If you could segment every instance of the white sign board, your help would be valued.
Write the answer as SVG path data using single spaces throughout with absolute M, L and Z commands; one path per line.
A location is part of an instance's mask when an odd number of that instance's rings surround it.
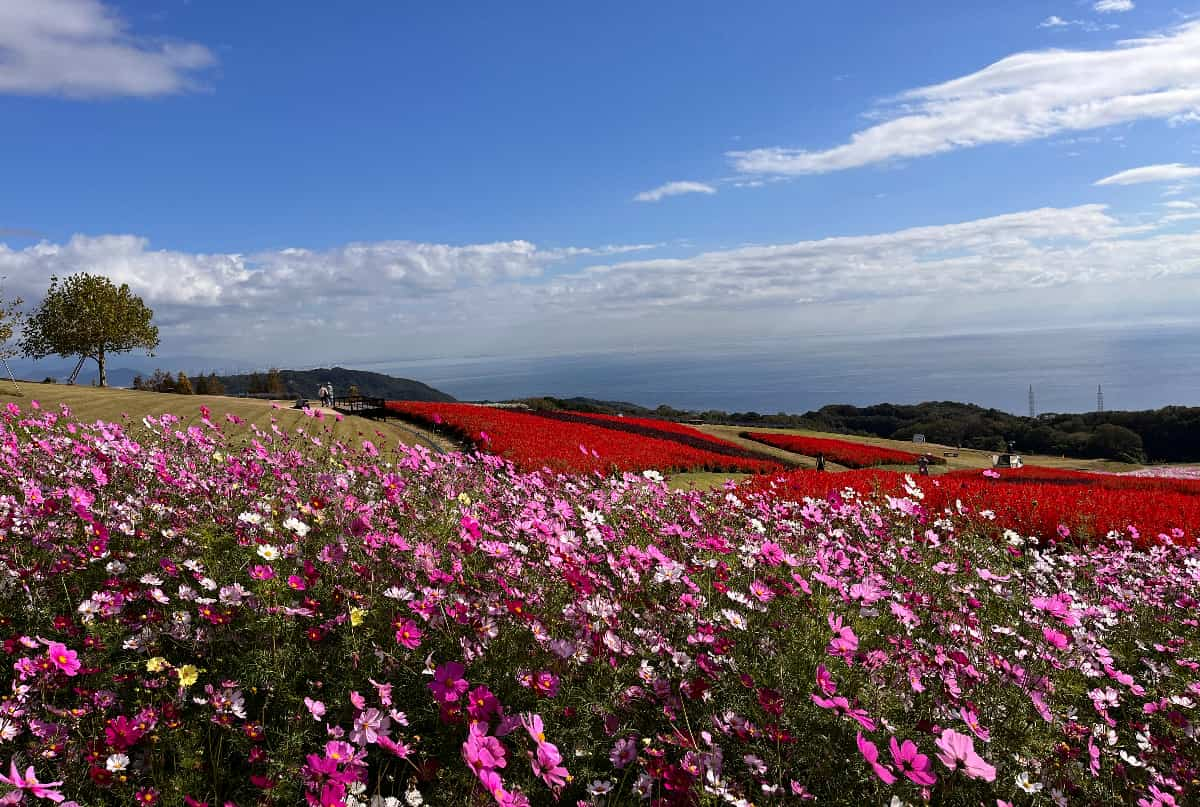
M 912 440 L 915 443 L 925 443 L 926 441 L 925 435 L 921 434 L 914 434 Z

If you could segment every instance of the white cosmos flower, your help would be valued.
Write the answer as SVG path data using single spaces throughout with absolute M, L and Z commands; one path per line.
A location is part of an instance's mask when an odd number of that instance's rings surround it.
M 117 753 L 109 756 L 106 761 L 106 767 L 109 772 L 117 772 L 126 770 L 130 762 L 130 758 L 126 755 L 122 753 Z
M 276 560 L 280 554 L 278 548 L 271 544 L 267 544 L 258 547 L 257 554 L 262 558 L 270 562 Z
M 296 533 L 299 538 L 304 538 L 310 530 L 309 526 L 294 517 L 290 517 L 281 524 L 284 528 Z
M 1044 786 L 1041 782 L 1032 782 L 1030 776 L 1027 772 L 1023 772 L 1016 776 L 1015 781 L 1017 787 L 1027 793 L 1031 794 L 1040 792 Z

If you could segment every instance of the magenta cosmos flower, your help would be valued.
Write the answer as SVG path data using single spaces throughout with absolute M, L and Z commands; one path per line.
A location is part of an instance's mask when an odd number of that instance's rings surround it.
M 898 771 L 916 784 L 923 786 L 932 786 L 936 781 L 936 776 L 932 770 L 932 763 L 926 755 L 921 754 L 915 743 L 907 739 L 901 744 L 897 742 L 896 738 L 892 737 L 889 744 L 891 753 L 895 764 Z
M 78 674 L 81 664 L 75 651 L 68 648 L 63 643 L 56 642 L 49 644 L 46 654 L 54 666 L 68 676 L 74 676 Z
M 859 751 L 878 777 L 886 784 L 894 784 L 897 780 L 893 772 L 878 761 L 879 755 L 878 749 L 873 743 L 865 739 L 859 731 L 856 738 Z
M 466 667 L 457 662 L 447 662 L 436 669 L 434 681 L 428 685 L 433 694 L 438 701 L 444 703 L 457 701 L 461 695 L 469 690 L 469 683 L 462 677 Z
M 936 743 L 939 750 L 938 759 L 952 771 L 961 770 L 969 777 L 989 782 L 994 781 L 996 774 L 995 767 L 989 764 L 975 752 L 972 738 L 951 729 L 945 729 Z

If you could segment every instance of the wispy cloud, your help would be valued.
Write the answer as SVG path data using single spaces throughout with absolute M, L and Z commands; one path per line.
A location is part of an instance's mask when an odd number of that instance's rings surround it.
M 694 181 L 674 181 L 662 185 L 653 189 L 641 192 L 634 197 L 634 201 L 645 202 L 656 202 L 667 197 L 694 193 L 715 194 L 717 189 L 708 184 Z
M 1018 143 L 1066 132 L 1080 132 L 1143 119 L 1168 119 L 1200 111 L 1200 21 L 1193 20 L 1158 36 L 1120 42 L 1111 48 L 1098 50 L 1049 50 L 1014 54 L 979 71 L 946 82 L 904 92 L 880 111 L 888 120 L 858 131 L 845 143 L 825 150 L 773 147 L 728 152 L 735 169 L 748 174 L 802 175 L 824 173 L 995 143 Z
M 1132 11 L 1135 7 L 1133 0 L 1097 0 L 1093 6 L 1094 10 L 1101 13 L 1115 13 Z
M 0 0 L 0 94 L 53 95 L 82 98 L 129 96 L 146 97 L 169 95 L 198 88 L 198 72 L 215 65 L 216 59 L 209 49 L 197 43 L 153 41 L 136 37 L 114 9 L 97 0 Z
M 1097 186 L 1118 185 L 1127 185 L 1157 182 L 1172 182 L 1200 176 L 1200 167 L 1177 163 L 1151 165 L 1125 170 L 1099 180 L 1093 183 Z
M 1056 15 L 1052 15 L 1041 22 L 1037 27 L 1042 28 L 1058 29 L 1072 27 L 1077 27 L 1089 32 L 1093 32 L 1103 30 L 1112 30 L 1120 27 L 1114 24 L 1102 24 L 1091 20 L 1075 19 L 1065 19 Z

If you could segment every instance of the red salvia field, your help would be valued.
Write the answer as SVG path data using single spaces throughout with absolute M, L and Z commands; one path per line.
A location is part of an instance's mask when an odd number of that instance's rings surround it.
M 595 425 L 621 432 L 677 442 L 723 455 L 741 458 L 762 460 L 778 465 L 780 461 L 769 455 L 756 452 L 704 432 L 687 425 L 661 419 L 556 410 L 534 412 L 537 416 L 559 421 Z
M 865 468 L 884 465 L 915 464 L 919 458 L 918 454 L 843 440 L 774 433 L 744 432 L 742 436 L 761 443 L 803 455 L 814 457 L 823 453 L 826 459 L 849 468 Z M 945 462 L 937 458 L 933 458 L 934 463 Z
M 1192 542 L 1200 526 L 1200 486 L 1192 480 L 1140 478 L 1031 467 L 1017 470 L 992 471 L 964 470 L 930 478 L 882 470 L 862 470 L 836 474 L 802 470 L 752 482 L 756 489 L 768 491 L 781 498 L 824 498 L 850 487 L 865 494 L 875 490 L 893 497 L 904 496 L 906 476 L 923 490 L 922 508 L 932 514 L 948 508 L 969 510 L 982 522 L 991 522 L 1026 534 L 1054 540 L 1099 540 L 1115 531 L 1139 543 L 1160 542 L 1164 536 L 1178 543 Z
M 658 470 L 667 472 L 693 470 L 764 473 L 781 470 L 781 463 L 747 456 L 737 456 L 671 439 L 631 434 L 598 424 L 571 422 L 539 416 L 528 412 L 467 404 L 390 401 L 387 405 L 390 410 L 410 420 L 448 430 L 479 448 L 505 457 L 524 470 L 547 468 L 560 472 L 625 471 Z

